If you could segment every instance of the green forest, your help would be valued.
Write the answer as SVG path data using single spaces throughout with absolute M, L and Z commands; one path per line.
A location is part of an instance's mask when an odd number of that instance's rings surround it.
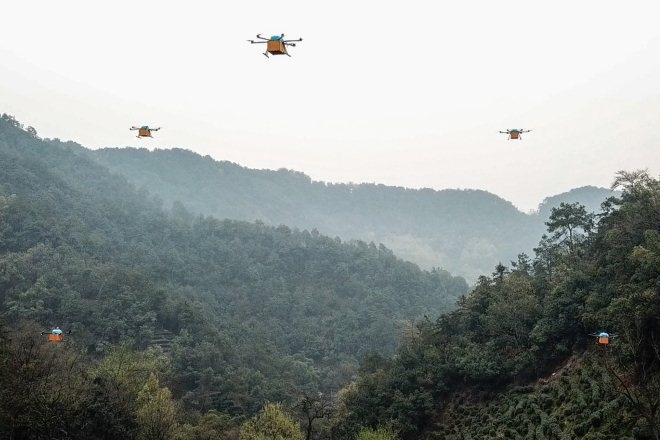
M 113 426 L 70 427 L 68 420 L 60 420 L 69 436 L 81 438 L 132 438 L 135 433 L 126 417 L 133 417 L 133 408 L 121 408 L 115 398 L 135 406 L 140 388 L 153 372 L 159 384 L 166 384 L 173 398 L 188 412 L 204 414 L 212 410 L 233 419 L 256 414 L 266 401 L 295 405 L 302 395 L 333 394 L 356 376 L 361 358 L 373 352 L 392 356 L 402 335 L 425 315 L 434 316 L 453 307 L 455 300 L 469 290 L 465 281 L 440 270 L 424 271 L 395 257 L 388 248 L 360 241 L 346 243 L 311 231 L 192 215 L 180 203 L 165 211 L 162 202 L 88 159 L 74 143 L 40 140 L 33 129 L 6 115 L 0 121 L 0 316 L 5 324 L 6 371 L 18 373 L 4 388 L 2 415 L 11 419 L 0 424 L 10 428 L 11 438 L 32 438 L 53 430 L 52 426 L 42 426 L 26 414 L 12 416 L 11 408 L 24 408 L 12 399 L 27 399 L 26 407 L 39 413 L 49 408 L 59 415 L 52 395 L 31 392 L 34 383 L 21 388 L 20 381 L 31 377 L 21 370 L 24 348 L 46 340 L 39 332 L 58 326 L 71 334 L 54 355 L 44 372 L 71 361 L 78 370 L 75 392 L 87 393 L 76 401 L 73 419 L 80 420 L 81 412 L 97 405 L 121 412 L 104 418 Z M 96 377 L 98 369 L 118 358 L 118 376 L 129 363 L 145 369 L 142 376 L 127 372 L 135 383 L 123 384 Z M 125 387 L 128 394 L 108 395 L 106 387 Z M 42 355 L 26 360 L 25 368 L 38 368 L 31 363 L 47 360 Z M 15 385 L 25 393 L 13 392 Z
M 553 209 L 544 234 L 532 258 L 523 254 L 508 266 L 498 265 L 491 276 L 482 276 L 472 292 L 458 301 L 456 310 L 420 324 L 415 337 L 406 341 L 395 357 L 371 357 L 363 364 L 360 378 L 342 391 L 334 427 L 336 438 L 351 438 L 364 426 L 389 426 L 404 439 L 575 439 L 659 439 L 660 428 L 660 182 L 643 172 L 620 172 L 613 185 L 623 190 L 622 196 L 605 201 L 602 212 L 594 216 L 577 204 L 563 204 Z M 616 335 L 608 346 L 597 346 L 593 333 L 605 330 Z
M 37 131 L 4 114 L 0 119 L 0 439 L 410 440 L 415 439 L 660 439 L 660 181 L 639 170 L 613 175 L 615 191 L 596 213 L 581 204 L 548 200 L 542 209 L 548 216 L 532 253 L 519 253 L 515 261 L 503 260 L 470 289 L 465 280 L 440 269 L 424 270 L 397 257 L 389 248 L 372 242 L 341 240 L 295 224 L 272 226 L 269 218 L 251 222 L 207 216 L 183 201 L 166 200 L 107 167 L 79 144 L 39 138 Z M 368 187 L 336 186 L 339 190 L 375 199 Z M 52 344 L 43 333 L 59 325 L 65 341 Z M 604 331 L 614 334 L 609 346 L 598 346 L 592 334 Z M 486 220 L 474 212 L 474 223 L 462 222 L 466 229 Z M 504 225 L 490 217 L 490 225 L 497 233 Z
M 439 267 L 466 278 L 472 283 L 499 261 L 509 261 L 521 252 L 530 253 L 544 230 L 551 208 L 563 202 L 569 203 L 580 202 L 590 211 L 596 211 L 604 200 L 612 194 L 610 190 L 591 186 L 579 188 L 545 199 L 534 214 L 524 214 L 508 201 L 486 191 L 446 189 L 442 190 L 402 188 L 370 183 L 352 184 L 319 182 L 300 172 L 282 169 L 276 171 L 249 169 L 230 162 L 215 160 L 184 149 L 154 150 L 127 148 L 107 148 L 93 151 L 85 150 L 94 160 L 123 176 L 130 182 L 159 196 L 169 206 L 178 201 L 194 213 L 248 221 L 260 220 L 275 227 L 282 224 L 303 229 L 318 229 L 322 234 L 345 239 L 359 239 L 383 243 L 398 256 L 428 269 Z

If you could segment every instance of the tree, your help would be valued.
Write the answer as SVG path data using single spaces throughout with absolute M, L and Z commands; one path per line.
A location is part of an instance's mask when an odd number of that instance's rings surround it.
M 311 440 L 313 435 L 314 423 L 317 419 L 322 419 L 331 415 L 333 408 L 332 402 L 330 396 L 320 393 L 317 395 L 304 394 L 296 408 L 303 416 L 305 423 L 305 440 Z
M 653 180 L 649 175 L 647 170 L 639 170 L 629 171 L 621 170 L 616 173 L 616 177 L 611 187 L 612 190 L 620 188 L 629 193 L 633 194 L 637 192 L 638 188 L 646 186 Z
M 579 232 L 581 230 L 587 234 L 594 228 L 594 217 L 592 213 L 587 213 L 585 207 L 576 202 L 571 204 L 562 202 L 558 208 L 553 208 L 549 220 L 546 224 L 550 233 L 554 233 L 553 239 L 561 243 L 567 242 L 569 251 L 572 255 L 575 246 L 580 237 Z
M 302 440 L 303 436 L 299 426 L 284 412 L 279 404 L 273 404 L 269 403 L 264 406 L 261 412 L 244 423 L 241 427 L 239 435 L 239 440 Z
M 102 438 L 125 439 L 136 438 L 137 426 L 136 414 L 139 408 L 138 396 L 151 375 L 155 373 L 163 377 L 167 376 L 169 367 L 167 360 L 158 353 L 152 350 L 141 352 L 135 351 L 129 342 L 113 348 L 89 373 L 92 381 L 86 416 L 90 436 L 98 436 Z
M 138 433 L 137 438 L 141 440 L 168 440 L 173 438 L 176 427 L 176 415 L 177 411 L 176 406 L 171 397 L 171 393 L 167 387 L 161 387 L 156 376 L 152 373 L 138 395 L 138 407 L 137 411 Z

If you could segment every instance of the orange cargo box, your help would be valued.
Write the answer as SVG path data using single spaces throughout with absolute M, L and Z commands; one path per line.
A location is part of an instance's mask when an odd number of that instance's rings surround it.
M 599 337 L 598 340 L 598 344 L 605 345 L 607 345 L 609 342 L 609 338 L 607 337 Z
M 271 40 L 267 42 L 267 51 L 273 54 L 285 54 L 286 50 L 284 45 L 282 41 L 279 41 Z
M 49 334 L 48 337 L 48 341 L 51 342 L 61 342 L 63 339 L 63 335 L 61 334 Z

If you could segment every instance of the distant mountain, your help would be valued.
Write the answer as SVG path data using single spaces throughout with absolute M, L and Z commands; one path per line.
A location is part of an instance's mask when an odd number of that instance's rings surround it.
M 159 196 L 168 206 L 179 200 L 190 211 L 226 218 L 252 221 L 258 219 L 270 225 L 284 224 L 309 229 L 315 228 L 322 233 L 347 239 L 357 239 L 384 243 L 400 257 L 416 263 L 425 268 L 440 267 L 474 281 L 479 274 L 490 273 L 498 262 L 509 263 L 521 251 L 531 252 L 545 228 L 544 223 L 552 207 L 563 201 L 579 201 L 594 209 L 608 196 L 609 190 L 587 186 L 545 199 L 536 214 L 523 214 L 513 204 L 485 191 L 449 189 L 437 191 L 430 189 L 411 189 L 374 184 L 334 184 L 314 181 L 304 173 L 283 169 L 277 171 L 249 169 L 230 162 L 220 161 L 185 150 L 179 149 L 149 151 L 145 149 L 113 148 L 93 151 L 92 156 L 100 163 L 123 176 L 138 187 L 142 187 Z
M 576 188 L 566 192 L 553 196 L 545 198 L 537 210 L 539 216 L 544 221 L 549 217 L 552 208 L 557 206 L 561 203 L 573 203 L 578 202 L 585 206 L 588 211 L 599 212 L 601 203 L 610 196 L 620 196 L 620 191 L 613 191 L 609 189 L 592 186 L 583 186 L 585 187 Z

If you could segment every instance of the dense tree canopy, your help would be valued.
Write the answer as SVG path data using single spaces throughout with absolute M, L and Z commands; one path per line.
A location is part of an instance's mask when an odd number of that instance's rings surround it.
M 596 226 L 582 206 L 562 204 L 552 211 L 548 225 L 553 235 L 542 240 L 533 265 L 524 254 L 509 269 L 499 264 L 492 278 L 482 277 L 473 292 L 459 301 L 457 310 L 421 324 L 419 336 L 403 345 L 394 360 L 366 363 L 359 380 L 342 391 L 334 429 L 339 438 L 351 438 L 364 428 L 389 423 L 405 438 L 463 438 L 471 432 L 475 439 L 504 434 L 504 438 L 587 438 L 608 438 L 610 432 L 617 438 L 659 438 L 660 429 L 660 182 L 642 173 L 621 173 L 616 183 L 624 185 L 622 197 L 608 200 Z M 597 347 L 591 333 L 604 331 L 616 334 L 608 348 Z M 537 384 L 517 392 L 515 385 Z
M 162 350 L 168 360 L 169 375 L 163 383 L 187 408 L 204 412 L 214 410 L 234 416 L 255 414 L 267 400 L 295 405 L 301 392 L 334 392 L 356 375 L 359 359 L 371 352 L 393 354 L 406 322 L 449 310 L 456 298 L 468 291 L 465 281 L 440 270 L 424 271 L 395 257 L 388 248 L 365 242 L 344 242 L 310 231 L 199 216 L 187 212 L 180 203 L 165 210 L 160 200 L 143 191 L 137 191 L 127 182 L 91 160 L 75 144 L 40 139 L 6 114 L 0 121 L 0 316 L 11 329 L 26 319 L 38 323 L 43 331 L 58 325 L 72 334 L 66 338 L 90 361 L 102 360 L 99 369 L 113 360 L 119 344 L 128 343 L 136 349 L 154 348 Z M 144 424 L 132 416 L 142 410 L 145 418 L 151 411 L 138 397 L 147 380 L 152 367 L 133 384 L 111 375 L 100 377 L 90 385 L 101 396 L 95 405 L 106 406 L 112 417 L 93 421 L 102 429 L 127 429 L 134 434 Z M 125 390 L 117 396 L 111 389 Z

